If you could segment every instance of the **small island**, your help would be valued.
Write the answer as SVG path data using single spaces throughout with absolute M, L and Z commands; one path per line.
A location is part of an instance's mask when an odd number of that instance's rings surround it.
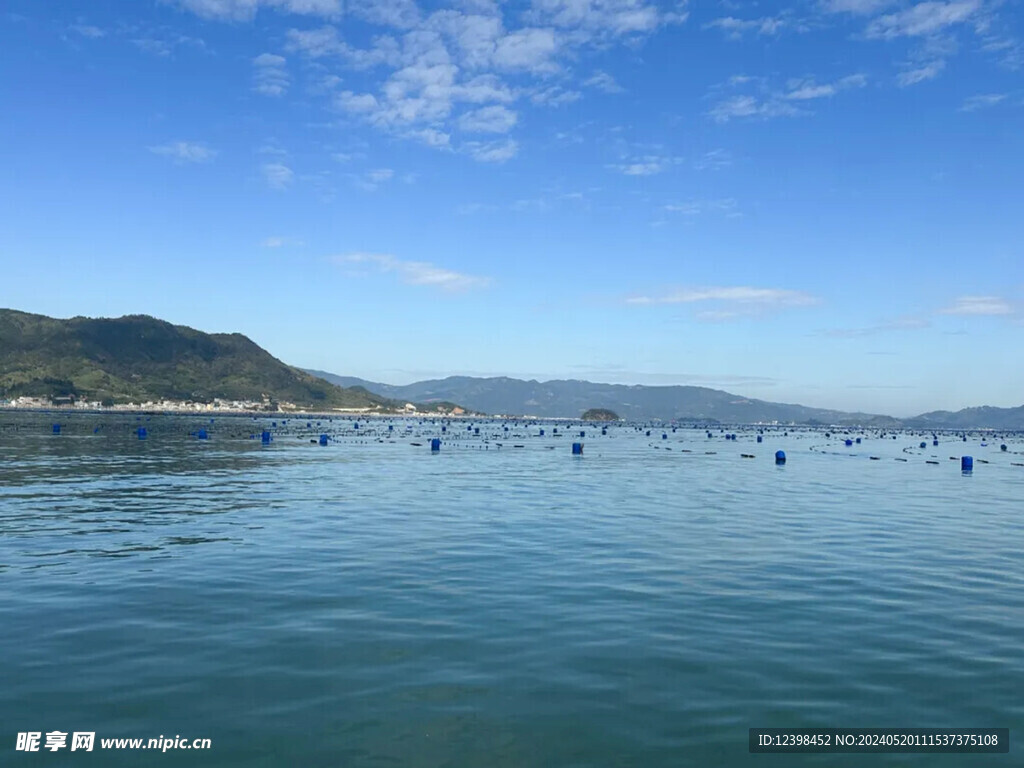
M 592 408 L 584 412 L 581 418 L 585 421 L 595 421 L 604 422 L 619 421 L 620 417 L 614 412 L 608 409 L 602 408 Z

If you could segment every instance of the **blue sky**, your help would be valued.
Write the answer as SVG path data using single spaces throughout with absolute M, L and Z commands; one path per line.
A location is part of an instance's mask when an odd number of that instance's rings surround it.
M 309 0 L 8 0 L 0 18 L 0 305 L 58 316 L 146 313 L 207 331 L 242 331 L 288 363 L 397 383 L 455 373 L 705 385 L 766 399 L 905 415 L 938 408 L 1024 403 L 1024 172 L 1024 10 L 1013 0 L 824 0 L 784 3 L 557 0 L 436 2 Z

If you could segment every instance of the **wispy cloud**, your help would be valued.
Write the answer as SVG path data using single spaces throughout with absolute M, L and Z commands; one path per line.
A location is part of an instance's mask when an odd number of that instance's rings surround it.
M 503 163 L 514 157 L 518 151 L 518 143 L 514 140 L 504 140 L 492 142 L 467 142 L 463 147 L 476 161 L 488 163 Z
M 204 145 L 206 144 L 184 141 L 173 141 L 165 144 L 148 147 L 149 151 L 155 154 L 170 157 L 177 163 L 203 163 L 212 160 L 218 152 Z
M 294 171 L 289 167 L 282 163 L 266 163 L 261 166 L 261 173 L 267 185 L 274 189 L 282 190 L 291 186 L 295 177 Z
M 859 72 L 828 82 L 820 83 L 813 77 L 794 78 L 787 81 L 785 88 L 770 88 L 765 78 L 756 78 L 743 75 L 734 76 L 725 83 L 715 87 L 713 92 L 727 89 L 755 87 L 757 94 L 740 94 L 719 101 L 709 110 L 708 115 L 717 122 L 723 123 L 731 120 L 744 118 L 765 120 L 778 117 L 791 117 L 807 114 L 802 105 L 818 99 L 829 98 L 843 91 L 862 88 L 867 84 L 867 77 Z
M 455 293 L 486 287 L 492 283 L 490 278 L 470 275 L 443 268 L 427 262 L 401 260 L 392 255 L 357 252 L 332 257 L 335 264 L 351 267 L 356 266 L 372 267 L 383 273 L 395 274 L 402 282 L 411 285 L 432 287 L 446 292 Z
M 677 290 L 656 296 L 644 295 L 628 297 L 624 303 L 635 306 L 683 305 L 710 306 L 694 315 L 701 320 L 715 322 L 790 308 L 811 306 L 820 303 L 819 299 L 802 291 L 745 286 L 724 286 L 685 289 Z
M 269 53 L 263 53 L 253 59 L 254 75 L 254 90 L 264 95 L 276 97 L 283 96 L 289 88 L 290 80 L 285 66 L 286 62 L 285 57 Z
M 274 249 L 279 248 L 297 246 L 305 245 L 303 241 L 295 238 L 285 237 L 273 236 L 265 239 L 260 243 L 260 247 Z
M 628 176 L 649 176 L 658 174 L 682 162 L 682 158 L 674 156 L 660 155 L 647 155 L 635 157 L 624 157 L 621 162 L 609 165 L 608 167 Z
M 518 118 L 517 113 L 502 105 L 492 105 L 474 110 L 463 114 L 457 123 L 461 131 L 474 133 L 507 133 L 516 125 Z
M 92 39 L 98 39 L 106 36 L 106 31 L 96 26 L 84 24 L 77 24 L 70 27 L 71 30 L 84 37 Z
M 742 19 L 729 16 L 717 18 L 703 25 L 703 29 L 720 29 L 729 39 L 740 39 L 744 33 L 750 32 L 760 36 L 772 36 L 778 34 L 788 23 L 783 17 L 764 17 L 752 19 Z
M 737 209 L 737 201 L 733 198 L 722 198 L 718 199 L 698 200 L 693 199 L 684 202 L 665 204 L 662 209 L 667 212 L 689 216 L 694 216 L 706 213 L 723 213 L 729 216 L 739 216 Z
M 865 34 L 869 37 L 888 39 L 904 36 L 918 37 L 934 35 L 951 26 L 966 22 L 982 8 L 982 0 L 955 0 L 951 2 L 929 0 L 908 7 L 896 12 L 878 17 L 869 24 Z
M 931 323 L 925 318 L 917 316 L 906 316 L 880 323 L 875 325 L 855 328 L 840 328 L 823 331 L 823 335 L 834 338 L 858 338 L 871 337 L 888 333 L 924 329 L 930 327 Z
M 352 174 L 351 176 L 356 186 L 367 191 L 375 191 L 385 184 L 393 179 L 395 174 L 393 169 L 387 168 L 372 169 L 360 174 Z
M 732 166 L 733 160 L 731 153 L 723 149 L 715 149 L 707 152 L 694 161 L 693 165 L 696 170 L 719 170 Z
M 967 316 L 1002 316 L 1014 314 L 1015 310 L 1007 300 L 996 296 L 963 296 L 956 299 L 952 305 L 940 311 L 940 314 Z
M 966 98 L 959 110 L 963 112 L 971 112 L 995 106 L 1006 99 L 1006 94 L 991 93 L 989 94 L 981 94 Z
M 583 82 L 584 86 L 598 89 L 606 93 L 613 94 L 621 93 L 625 90 L 611 75 L 606 72 L 598 70 L 592 76 Z
M 177 0 L 178 5 L 205 18 L 232 21 L 251 21 L 260 9 L 272 9 L 282 12 L 302 15 L 319 16 L 331 18 L 340 16 L 342 12 L 342 0 Z

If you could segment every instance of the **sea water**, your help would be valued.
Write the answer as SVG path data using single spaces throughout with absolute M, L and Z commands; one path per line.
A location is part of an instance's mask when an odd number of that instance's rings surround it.
M 270 446 L 259 441 L 271 418 L 0 413 L 0 762 L 6 765 L 201 766 L 932 766 L 1021 764 L 1024 717 L 1024 466 L 1021 437 L 942 436 L 938 448 L 921 435 L 769 429 L 730 428 L 737 440 L 704 429 L 586 428 L 584 454 L 571 456 L 579 425 L 552 425 L 488 421 L 440 423 L 378 419 L 280 417 Z M 749 755 L 750 727 L 1010 727 L 1011 755 Z M 209 749 L 155 753 L 100 747 L 101 738 L 210 739 Z M 46 732 L 95 732 L 94 751 L 45 750 Z M 16 751 L 17 733 L 41 732 L 42 755 Z M 974 473 L 961 474 L 959 455 L 975 456 Z M 440 452 L 430 452 L 430 437 L 444 437 Z

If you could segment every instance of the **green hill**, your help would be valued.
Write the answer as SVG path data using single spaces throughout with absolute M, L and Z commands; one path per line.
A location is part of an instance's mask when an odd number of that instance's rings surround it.
M 591 408 L 583 413 L 581 419 L 585 421 L 597 421 L 606 422 L 619 421 L 620 417 L 613 411 L 605 408 Z
M 62 320 L 0 308 L 0 397 L 72 397 L 119 403 L 170 400 L 209 402 L 216 398 L 228 400 L 292 402 L 300 406 L 324 409 L 341 408 L 392 408 L 395 402 L 370 392 L 342 388 L 281 362 L 242 334 L 209 334 L 142 315 L 108 319 L 78 317 Z

